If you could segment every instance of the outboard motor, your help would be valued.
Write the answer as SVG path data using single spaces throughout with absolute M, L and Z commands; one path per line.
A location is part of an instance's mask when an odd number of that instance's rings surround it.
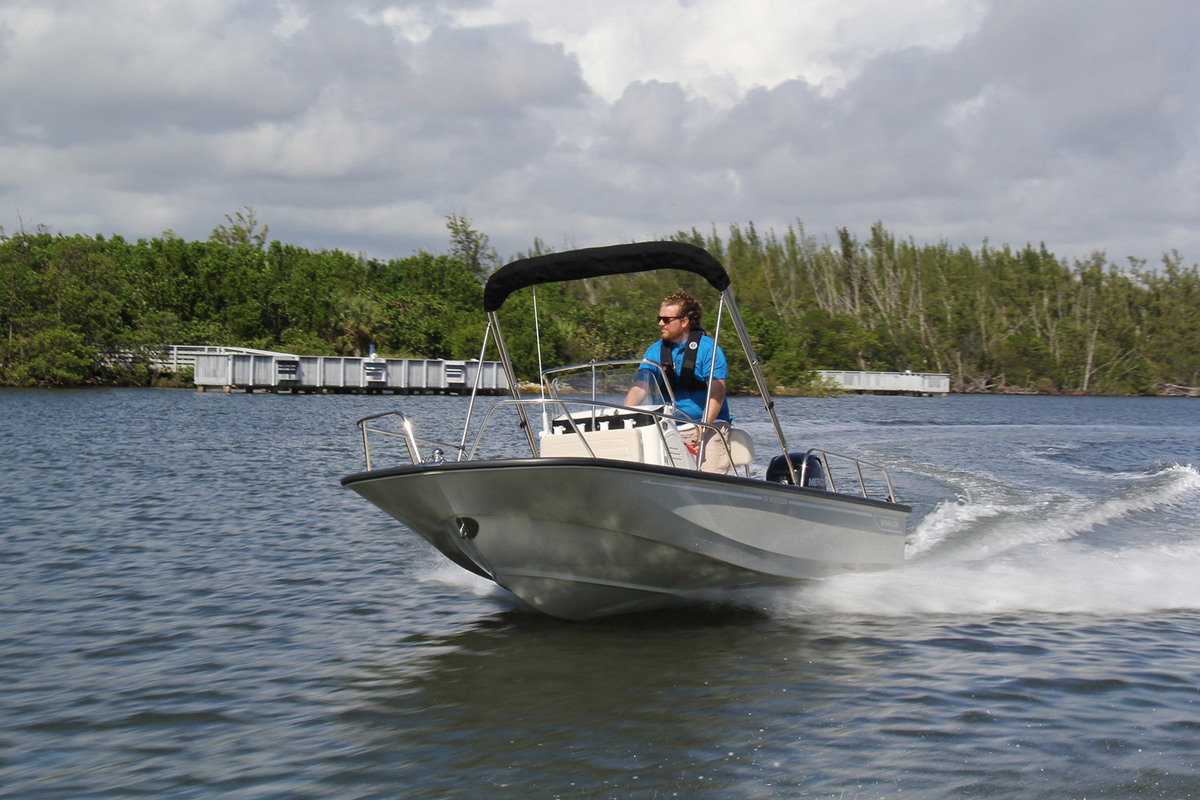
M 825 491 L 827 486 L 820 458 L 814 454 L 794 452 L 788 454 L 798 479 L 803 468 L 804 474 L 804 487 Z M 793 484 L 784 455 L 779 455 L 771 460 L 766 473 L 766 481 L 789 484 Z

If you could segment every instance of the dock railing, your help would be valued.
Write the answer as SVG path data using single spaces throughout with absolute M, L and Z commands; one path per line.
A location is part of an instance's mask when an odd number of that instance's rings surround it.
M 105 350 L 100 353 L 100 360 L 109 364 L 130 364 L 135 362 L 146 363 L 152 368 L 161 371 L 176 373 L 189 368 L 194 369 L 198 355 L 243 355 L 286 356 L 287 354 L 249 348 L 207 345 L 165 345 L 140 355 L 128 350 Z

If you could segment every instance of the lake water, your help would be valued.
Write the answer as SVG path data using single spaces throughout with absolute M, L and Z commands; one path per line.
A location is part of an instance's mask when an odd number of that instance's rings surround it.
M 890 468 L 899 496 L 913 505 L 907 565 L 884 573 L 842 577 L 761 598 L 756 606 L 569 624 L 537 616 L 491 585 L 463 572 L 337 482 L 363 466 L 355 418 L 402 407 L 423 427 L 449 435 L 467 407 L 465 398 L 251 395 L 127 389 L 78 391 L 0 390 L 0 796 L 27 798 L 187 797 L 272 798 L 891 798 L 1200 798 L 1200 402 L 1194 400 L 1012 397 L 787 399 L 779 402 L 794 448 L 815 446 L 872 459 Z M 735 398 L 734 412 L 762 441 L 768 429 L 753 398 Z

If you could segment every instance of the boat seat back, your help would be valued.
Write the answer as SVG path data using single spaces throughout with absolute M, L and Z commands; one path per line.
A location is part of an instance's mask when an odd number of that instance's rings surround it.
M 639 428 L 642 434 L 644 463 L 686 469 L 696 469 L 695 456 L 689 451 L 682 435 L 675 423 L 667 420 L 660 420 L 658 424 Z
M 590 431 L 579 434 L 572 431 L 544 436 L 540 442 L 540 457 L 581 457 L 586 458 L 594 456 L 598 458 L 640 462 L 643 456 L 642 441 L 639 431 L 632 428 L 627 429 Z M 585 446 L 583 438 L 588 442 Z M 590 445 L 591 453 L 587 450 Z
M 754 441 L 750 434 L 741 428 L 731 428 L 728 433 L 728 439 L 732 466 L 739 467 L 750 465 L 754 463 L 755 457 Z

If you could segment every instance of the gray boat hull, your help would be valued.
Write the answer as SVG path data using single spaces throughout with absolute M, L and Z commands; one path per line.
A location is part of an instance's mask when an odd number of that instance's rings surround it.
M 424 465 L 360 473 L 342 479 L 343 483 L 427 540 L 458 565 L 489 578 L 541 612 L 565 619 L 583 619 L 728 598 L 737 593 L 853 571 L 882 569 L 903 563 L 908 506 L 728 475 L 717 475 L 600 459 L 546 458 Z

